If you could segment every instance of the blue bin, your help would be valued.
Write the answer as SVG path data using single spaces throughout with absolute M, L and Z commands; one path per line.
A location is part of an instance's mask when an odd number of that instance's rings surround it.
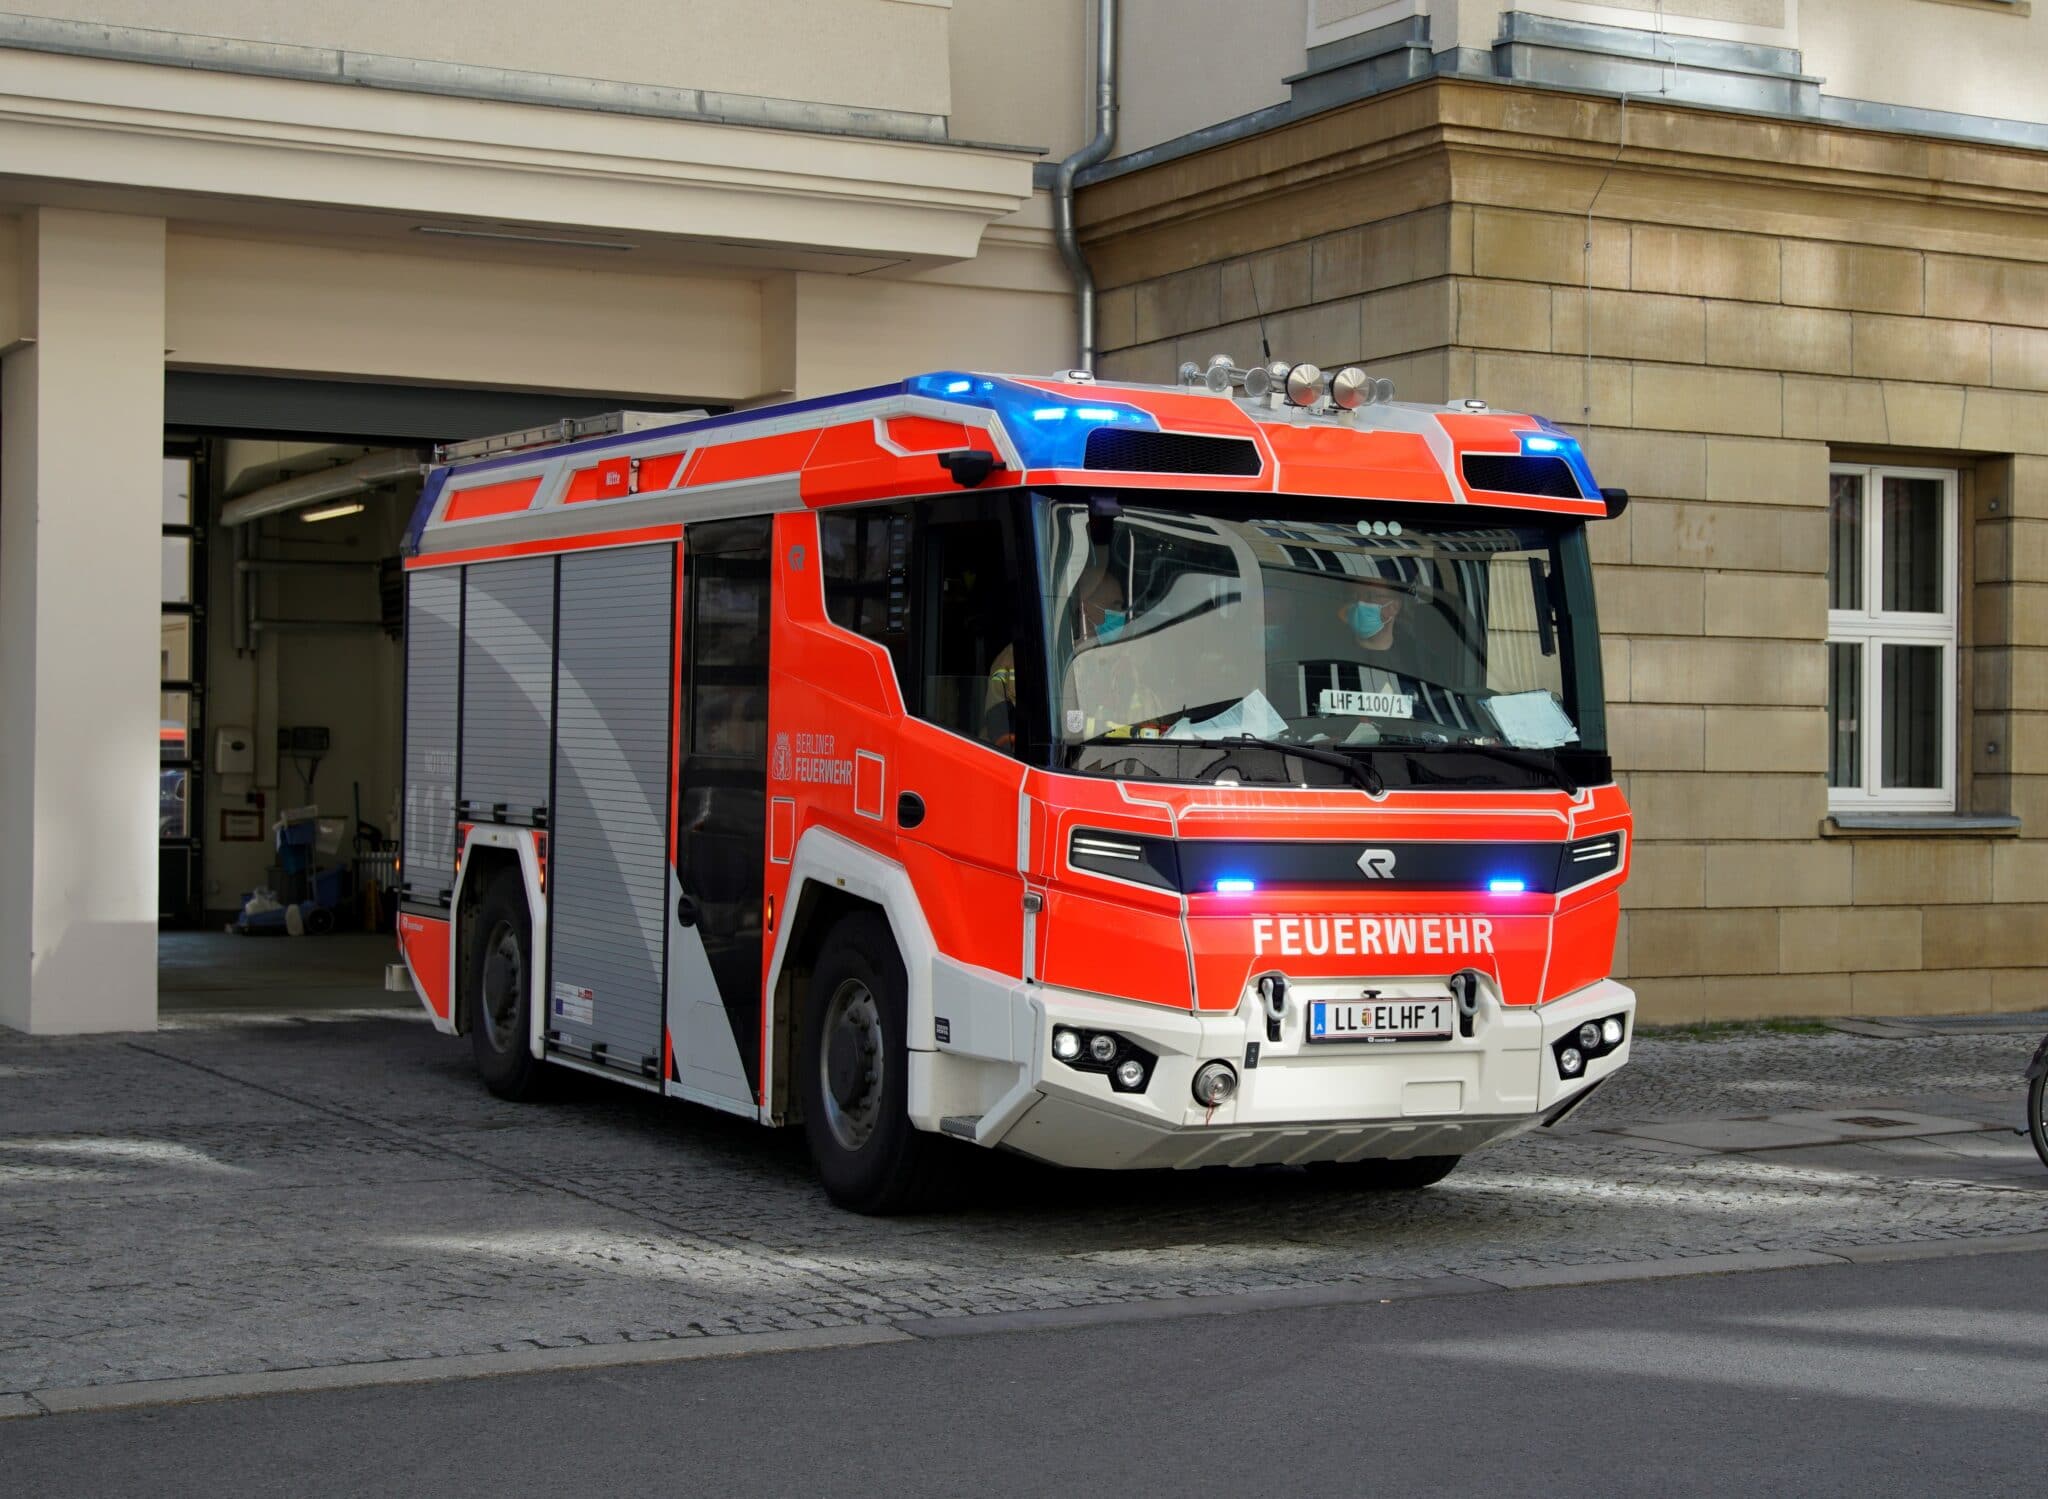
M 312 819 L 279 825 L 274 832 L 281 870 L 287 875 L 304 874 L 310 868 L 317 834 L 317 825 Z

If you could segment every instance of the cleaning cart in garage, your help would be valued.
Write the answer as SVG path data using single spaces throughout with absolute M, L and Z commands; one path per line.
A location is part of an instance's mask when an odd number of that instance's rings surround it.
M 239 934 L 322 934 L 333 931 L 354 897 L 352 868 L 348 862 L 322 862 L 338 860 L 347 824 L 342 818 L 321 818 L 315 806 L 287 810 L 273 826 L 277 862 L 272 871 L 273 886 L 246 893 L 240 914 L 229 929 Z

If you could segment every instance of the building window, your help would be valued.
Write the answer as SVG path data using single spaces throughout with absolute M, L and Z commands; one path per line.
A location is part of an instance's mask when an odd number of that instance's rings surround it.
M 1828 679 L 1830 807 L 1837 811 L 1940 811 L 1955 806 L 1955 750 L 1957 683 L 1957 476 L 1954 471 L 1837 464 L 1830 475 Z

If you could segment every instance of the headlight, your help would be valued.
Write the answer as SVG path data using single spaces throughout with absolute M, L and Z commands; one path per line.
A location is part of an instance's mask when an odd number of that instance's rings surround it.
M 1051 1048 L 1054 1059 L 1078 1072 L 1106 1075 L 1113 1091 L 1123 1093 L 1143 1093 L 1148 1086 L 1156 1058 L 1149 1050 L 1114 1032 L 1081 1030 L 1060 1025 L 1053 1032 Z
M 1180 889 L 1178 849 L 1173 840 L 1142 835 L 1076 828 L 1069 837 L 1068 862 L 1073 869 L 1166 890 Z
M 1579 1076 L 1590 1062 L 1613 1052 L 1622 1044 L 1626 1036 L 1625 1016 L 1613 1015 L 1598 1020 L 1585 1022 L 1551 1045 L 1560 1076 L 1567 1079 Z

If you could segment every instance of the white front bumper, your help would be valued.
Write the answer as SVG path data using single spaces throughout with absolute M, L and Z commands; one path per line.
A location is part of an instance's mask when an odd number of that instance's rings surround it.
M 1264 1011 L 1253 995 L 1230 1014 L 1199 1015 L 1034 985 L 1012 991 L 1034 1011 L 1034 1051 L 1000 1101 L 977 1118 L 948 1120 L 946 1127 L 1056 1164 L 1100 1167 L 1184 1167 L 1460 1154 L 1525 1129 L 1625 1065 L 1633 1038 L 1634 994 L 1613 980 L 1603 980 L 1540 1007 L 1505 1007 L 1491 993 L 1482 998 L 1470 1038 L 1382 1045 L 1304 1042 L 1302 1008 L 1308 988 L 1292 995 L 1279 1042 L 1270 1040 Z M 1051 1037 L 1056 1027 L 1115 1032 L 1158 1058 L 1143 1093 L 1116 1092 L 1104 1073 L 1078 1070 L 1052 1057 Z M 1625 1038 L 1617 1049 L 1590 1062 L 1576 1079 L 1561 1078 L 1551 1046 L 1585 1021 L 1624 1016 Z M 1238 1093 L 1215 1110 L 1204 1109 L 1191 1094 L 1196 1068 L 1220 1058 L 1239 1069 Z M 948 1053 L 930 1054 L 933 1067 L 944 1072 Z M 1257 1063 L 1248 1067 L 1248 1044 L 1258 1042 Z

